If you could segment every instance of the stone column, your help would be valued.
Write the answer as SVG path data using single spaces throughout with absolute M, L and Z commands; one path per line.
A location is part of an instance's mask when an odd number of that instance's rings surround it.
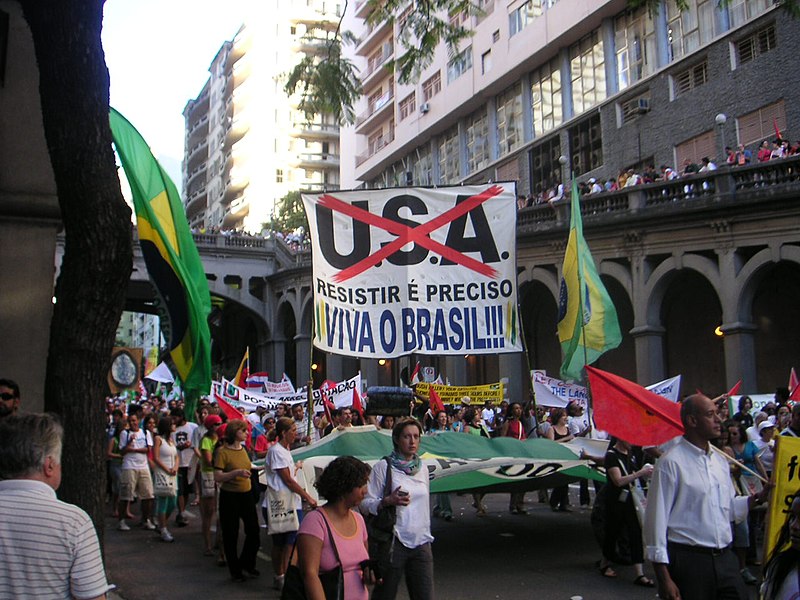
M 466 385 L 467 381 L 466 364 L 466 359 L 461 355 L 454 356 L 447 356 L 445 359 L 445 364 L 446 374 L 449 380 L 452 385 Z
M 326 353 L 326 378 L 336 382 L 343 380 L 343 363 L 344 357 L 340 355 L 331 353 Z M 299 351 L 298 353 L 298 360 L 299 358 Z
M 646 325 L 632 328 L 631 334 L 634 338 L 636 355 L 637 379 L 640 384 L 647 385 L 665 379 L 665 372 L 663 338 L 666 330 L 660 326 Z
M 504 387 L 504 396 L 511 402 L 516 401 L 524 404 L 528 397 L 527 392 L 531 385 L 525 382 L 528 378 L 526 370 L 527 366 L 524 353 L 520 352 L 515 353 L 505 353 L 498 355 L 499 367 L 499 374 L 501 379 L 506 378 L 508 383 Z
M 285 338 L 274 338 L 264 343 L 264 347 L 269 357 L 265 359 L 265 367 L 269 374 L 272 381 L 279 381 L 283 373 L 286 369 L 285 362 L 285 352 L 286 342 Z M 292 382 L 296 384 L 297 382 Z
M 751 392 L 757 390 L 757 378 L 755 360 L 754 335 L 757 328 L 753 323 L 734 322 L 721 325 L 721 330 L 724 334 L 724 347 L 726 384 L 728 388 L 732 387 L 738 380 L 742 379 L 742 389 Z
M 311 363 L 311 335 L 309 334 L 299 333 L 294 338 L 296 349 L 296 373 L 300 374 L 301 373 L 305 374 L 309 372 L 309 366 Z

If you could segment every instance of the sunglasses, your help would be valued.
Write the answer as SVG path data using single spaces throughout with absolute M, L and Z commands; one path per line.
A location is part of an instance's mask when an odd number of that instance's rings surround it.
M 12 393 L 0 393 L 0 399 L 4 400 L 6 401 L 11 400 L 16 398 L 16 395 Z

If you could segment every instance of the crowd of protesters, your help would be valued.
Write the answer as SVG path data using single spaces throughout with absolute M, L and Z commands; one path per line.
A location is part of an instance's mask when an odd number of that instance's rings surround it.
M 720 167 L 714 158 L 701 157 L 699 163 L 689 158 L 684 159 L 683 163 L 679 169 L 663 164 L 656 168 L 655 164 L 648 164 L 640 169 L 628 168 L 620 170 L 616 177 L 592 177 L 576 183 L 581 197 L 616 191 L 641 185 L 668 181 L 716 170 Z M 756 150 L 751 150 L 740 143 L 735 149 L 730 146 L 724 148 L 724 157 L 719 162 L 730 167 L 739 167 L 800 155 L 800 139 L 792 145 L 788 140 L 776 139 L 771 142 L 764 139 Z M 570 191 L 562 184 L 558 184 L 538 193 L 525 196 L 518 196 L 518 209 L 555 202 L 569 197 Z

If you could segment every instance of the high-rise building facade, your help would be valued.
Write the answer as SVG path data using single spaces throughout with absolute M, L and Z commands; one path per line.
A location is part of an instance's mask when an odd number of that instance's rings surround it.
M 182 168 L 186 213 L 191 226 L 211 228 L 236 229 L 258 232 L 271 217 L 276 203 L 290 191 L 334 189 L 339 188 L 339 125 L 328 115 L 318 115 L 310 121 L 297 109 L 297 98 L 288 98 L 284 91 L 284 76 L 303 56 L 323 52 L 339 21 L 340 4 L 318 0 L 274 0 L 256 8 L 231 41 L 226 41 L 211 62 L 209 78 L 196 98 L 188 102 L 185 108 L 185 154 Z
M 360 40 L 352 55 L 362 70 L 363 95 L 356 109 L 358 120 L 342 132 L 342 181 L 343 187 L 453 184 L 494 180 L 517 180 L 520 194 L 544 194 L 573 173 L 582 179 L 616 177 L 622 169 L 664 164 L 679 168 L 686 158 L 699 164 L 702 157 L 722 157 L 724 145 L 744 144 L 751 148 L 780 131 L 785 135 L 799 116 L 795 94 L 786 80 L 786 67 L 796 53 L 795 42 L 799 24 L 768 0 L 733 0 L 721 8 L 715 0 L 688 0 L 688 10 L 679 11 L 674 0 L 665 0 L 657 11 L 629 10 L 624 0 L 480 0 L 481 14 L 452 14 L 448 18 L 472 31 L 453 56 L 441 45 L 431 65 L 424 69 L 416 83 L 402 86 L 385 62 L 399 53 L 405 15 L 398 15 L 394 22 L 368 27 L 369 3 L 362 0 L 346 15 L 345 24 Z

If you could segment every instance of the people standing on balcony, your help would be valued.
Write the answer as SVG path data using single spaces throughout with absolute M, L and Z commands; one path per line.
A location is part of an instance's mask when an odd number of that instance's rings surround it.
M 782 140 L 777 139 L 772 142 L 772 149 L 770 153 L 770 160 L 782 158 L 785 156 L 783 144 Z
M 770 161 L 771 153 L 768 140 L 763 140 L 759 148 L 757 155 L 757 162 L 765 162 Z
M 752 152 L 745 148 L 744 144 L 739 144 L 738 148 L 735 155 L 736 157 L 736 165 L 741 166 L 750 165 L 752 158 Z
M 706 172 L 710 171 L 717 170 L 717 165 L 712 161 L 711 161 L 709 157 L 703 157 L 701 160 L 702 165 L 698 172 Z

